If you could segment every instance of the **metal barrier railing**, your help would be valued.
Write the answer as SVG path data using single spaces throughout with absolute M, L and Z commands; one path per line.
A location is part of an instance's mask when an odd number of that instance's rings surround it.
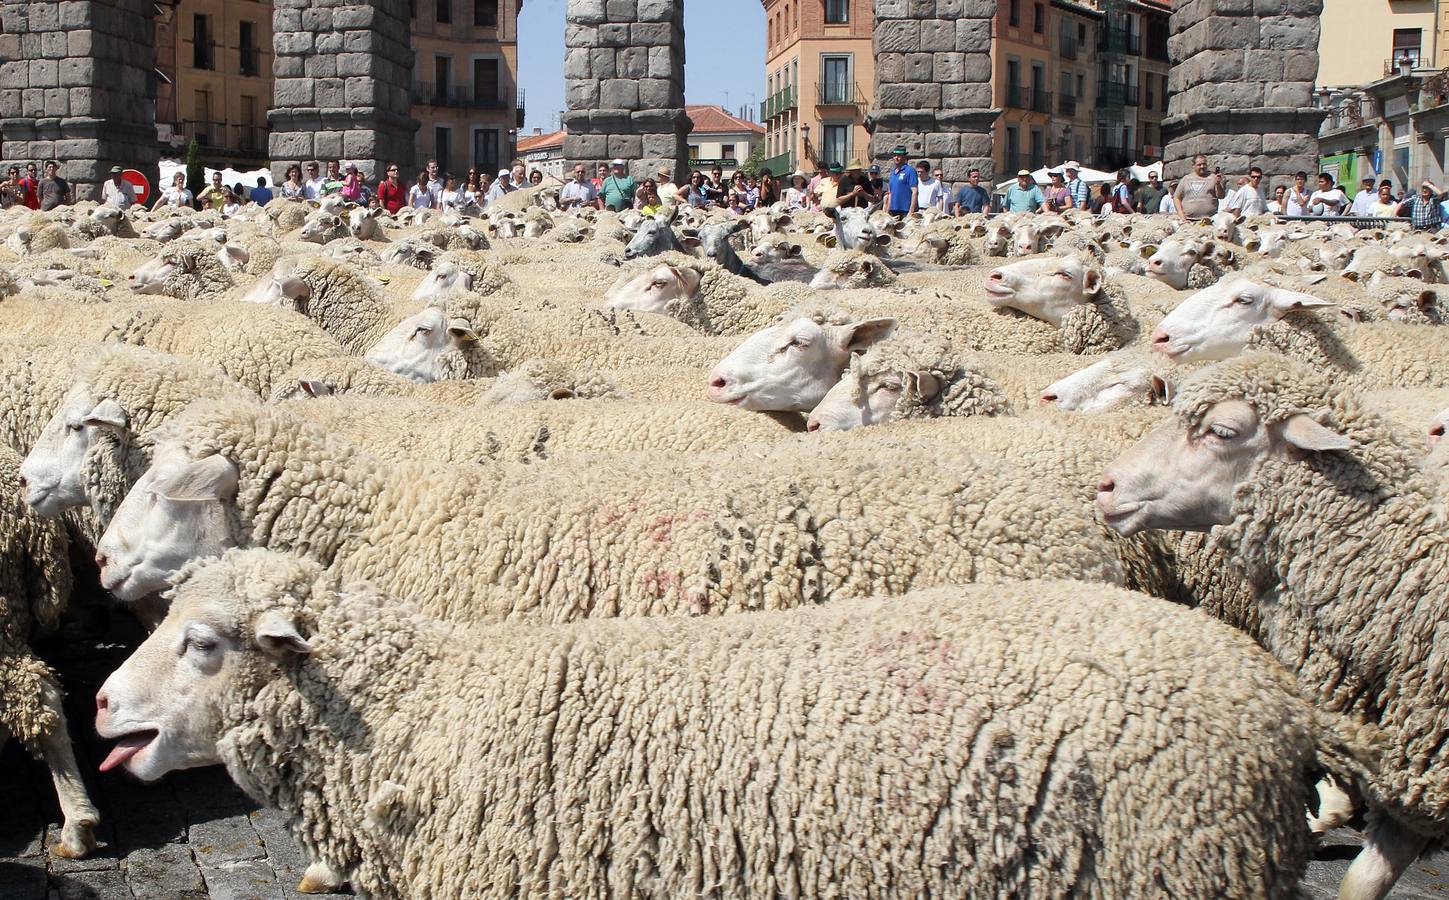
M 1412 219 L 1408 217 L 1331 216 L 1292 216 L 1277 214 L 1276 219 L 1282 222 L 1346 223 L 1356 228 L 1367 228 L 1380 227 L 1392 223 L 1407 223 L 1412 225 Z

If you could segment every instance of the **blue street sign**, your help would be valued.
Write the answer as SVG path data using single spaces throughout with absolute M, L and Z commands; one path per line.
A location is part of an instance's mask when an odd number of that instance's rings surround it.
M 1373 156 L 1373 168 L 1376 175 L 1383 171 L 1383 152 L 1381 148 L 1375 148 Z

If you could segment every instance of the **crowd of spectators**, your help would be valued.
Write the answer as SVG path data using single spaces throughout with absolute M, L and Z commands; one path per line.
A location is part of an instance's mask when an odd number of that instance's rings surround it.
M 1319 174 L 1311 186 L 1307 172 L 1297 172 L 1290 183 L 1269 188 L 1264 171 L 1255 165 L 1230 188 L 1221 172 L 1200 155 L 1192 159 L 1192 171 L 1173 183 L 1163 183 L 1154 170 L 1141 182 L 1124 169 L 1112 181 L 1090 186 L 1081 177 L 1081 163 L 1068 160 L 1044 187 L 1025 169 L 996 197 L 974 168 L 954 191 L 928 159 L 910 163 L 905 146 L 897 146 L 887 169 L 852 158 L 846 165 L 818 163 L 813 174 L 800 169 L 779 180 L 768 168 L 751 175 L 741 169 L 726 180 L 722 167 L 690 171 L 684 183 L 676 184 L 668 165 L 642 180 L 632 177 L 623 158 L 598 166 L 592 178 L 580 163 L 560 188 L 560 207 L 655 212 L 678 203 L 697 208 L 724 208 L 740 214 L 781 202 L 789 209 L 814 210 L 878 206 L 898 218 L 929 208 L 951 215 L 986 212 L 1056 213 L 1076 208 L 1100 215 L 1137 212 L 1173 215 L 1185 220 L 1204 219 L 1223 209 L 1246 216 L 1269 214 L 1297 217 L 1407 218 L 1416 229 L 1438 228 L 1449 222 L 1449 194 L 1426 180 L 1417 191 L 1396 195 L 1392 181 L 1364 178 L 1354 198 L 1328 174 Z M 335 194 L 350 202 L 396 212 L 404 206 L 427 209 L 485 207 L 521 187 L 542 184 L 547 176 L 517 160 L 494 176 L 471 167 L 462 179 L 442 171 L 432 158 L 410 183 L 401 180 L 399 164 L 389 163 L 377 184 L 369 184 L 355 163 L 312 161 L 287 167 L 283 183 L 271 187 L 264 175 L 251 190 L 239 183 L 226 187 L 220 172 L 212 172 L 209 183 L 193 194 L 184 173 L 176 173 L 169 186 L 159 189 L 151 208 L 190 206 L 233 214 L 248 204 L 264 205 L 275 198 L 307 202 Z M 0 209 L 18 205 L 45 211 L 74 201 L 73 192 L 56 161 L 10 166 L 0 186 Z M 116 165 L 101 188 L 101 202 L 125 210 L 137 202 L 136 188 Z

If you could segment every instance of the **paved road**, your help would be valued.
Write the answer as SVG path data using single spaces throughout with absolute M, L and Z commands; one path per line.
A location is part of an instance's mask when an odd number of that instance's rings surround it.
M 306 896 L 293 891 L 306 865 L 277 814 L 261 809 L 237 790 L 219 767 L 173 774 L 156 786 L 142 786 L 117 773 L 98 774 L 96 766 L 108 750 L 93 734 L 93 696 L 106 675 L 120 663 L 142 635 L 128 617 L 117 614 L 86 629 L 76 628 L 43 652 L 61 671 L 67 688 L 70 720 L 82 768 L 104 821 L 97 834 L 102 847 L 92 858 L 76 861 L 53 858 L 46 850 L 58 834 L 60 818 L 47 772 L 12 743 L 0 756 L 0 900 L 292 900 Z M 1308 870 L 1309 897 L 1336 899 L 1338 882 L 1358 848 L 1358 834 L 1347 828 L 1331 835 Z M 1417 862 L 1390 896 L 1391 900 L 1449 900 L 1449 853 L 1443 852 Z

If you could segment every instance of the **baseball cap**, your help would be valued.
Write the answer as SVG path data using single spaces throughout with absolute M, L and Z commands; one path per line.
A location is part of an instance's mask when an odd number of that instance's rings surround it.
M 868 171 L 872 174 L 878 174 L 881 170 L 879 165 L 871 165 Z
M 507 169 L 500 169 L 498 173 L 497 177 L 511 177 L 511 172 Z
M 1017 172 L 1017 176 L 1030 176 L 1031 172 L 1025 169 L 1022 169 Z
M 110 168 L 111 174 L 119 174 L 124 171 L 122 167 L 117 165 Z
M 611 160 L 611 166 L 624 166 L 625 164 L 624 160 L 619 158 Z

